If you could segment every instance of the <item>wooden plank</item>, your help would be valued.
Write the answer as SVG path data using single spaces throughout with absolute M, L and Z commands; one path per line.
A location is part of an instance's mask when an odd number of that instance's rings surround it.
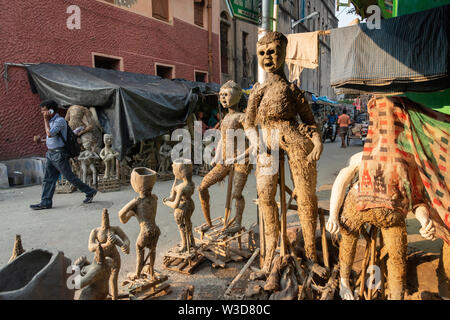
M 202 255 L 213 263 L 213 267 L 218 267 L 225 268 L 225 262 L 222 260 L 217 258 L 211 253 L 207 251 L 202 251 L 201 253 Z

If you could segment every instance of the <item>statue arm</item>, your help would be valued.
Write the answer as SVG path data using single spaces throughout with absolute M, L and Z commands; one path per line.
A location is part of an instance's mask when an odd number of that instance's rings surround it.
M 175 179 L 174 178 L 174 182 L 172 186 L 171 191 L 169 198 L 166 198 L 162 200 L 164 201 L 173 201 L 175 199 L 176 193 L 176 192 L 175 188 L 177 180 Z
M 121 246 L 122 251 L 127 254 L 129 253 L 130 240 L 123 230 L 119 227 L 113 227 L 113 229 L 118 237 L 121 239 L 123 243 Z
M 212 160 L 210 165 L 213 166 L 218 163 L 222 163 L 222 158 L 223 142 L 222 138 L 220 138 L 219 142 L 216 149 L 214 158 Z
M 88 250 L 91 252 L 95 252 L 98 246 L 97 239 L 96 241 L 97 235 L 97 229 L 93 229 L 90 234 L 89 239 L 88 246 Z
M 180 191 L 175 193 L 177 194 L 176 195 L 175 200 L 171 201 L 172 200 L 167 200 L 163 201 L 165 205 L 173 209 L 179 208 L 178 207 L 181 200 L 181 198 L 182 192 Z
M 101 268 L 101 266 L 93 265 L 91 265 L 89 269 L 85 275 L 81 277 L 80 282 L 80 288 L 83 288 L 95 282 L 98 278 L 99 272 Z
M 430 218 L 430 214 L 428 209 L 426 205 L 424 204 L 419 204 L 414 210 L 414 212 L 417 220 L 420 222 L 421 226 L 420 233 L 425 239 L 430 240 L 435 240 L 436 228 L 433 222 Z
M 132 216 L 136 215 L 135 214 L 134 210 L 135 210 L 137 202 L 137 200 L 138 199 L 134 198 L 125 205 L 119 212 L 119 218 L 121 222 L 121 223 L 126 224 Z
M 246 113 L 245 124 L 246 122 L 246 127 L 253 128 L 255 127 L 255 123 L 257 111 L 257 109 L 262 99 L 263 95 L 263 91 L 260 84 L 256 82 L 250 94 L 247 106 Z

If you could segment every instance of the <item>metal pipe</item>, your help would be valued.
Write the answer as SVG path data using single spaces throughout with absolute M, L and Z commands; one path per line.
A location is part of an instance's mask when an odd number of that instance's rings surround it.
M 274 2 L 273 17 L 273 31 L 277 31 L 278 20 L 278 16 L 279 0 L 275 0 Z
M 209 82 L 213 82 L 213 63 L 212 42 L 212 0 L 208 0 L 207 6 L 208 14 L 208 78 Z
M 270 0 L 262 0 L 262 9 L 261 26 L 258 31 L 258 40 L 262 38 L 266 33 L 266 32 L 270 30 Z M 265 80 L 266 76 L 266 74 L 262 67 L 258 64 L 258 82 L 262 84 Z

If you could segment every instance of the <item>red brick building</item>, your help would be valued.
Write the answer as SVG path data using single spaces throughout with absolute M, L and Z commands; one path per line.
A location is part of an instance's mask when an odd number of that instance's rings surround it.
M 169 78 L 182 78 L 190 80 L 220 82 L 219 27 L 219 1 L 213 0 L 211 11 L 206 8 L 209 0 L 28 0 L 26 1 L 2 1 L 2 8 L 0 12 L 0 62 L 4 71 L 5 63 L 38 63 L 45 62 L 62 64 L 109 68 L 131 72 L 159 75 Z M 4 160 L 43 155 L 46 147 L 33 144 L 32 137 L 37 134 L 44 135 L 43 123 L 39 108 L 39 97 L 31 93 L 25 68 L 9 66 L 7 70 L 7 81 L 3 76 L 0 82 L 0 160 Z M 212 65 L 209 65 L 209 47 L 212 54 Z M 130 4 L 130 7 L 113 4 L 122 3 Z M 207 21 L 211 13 L 211 26 Z

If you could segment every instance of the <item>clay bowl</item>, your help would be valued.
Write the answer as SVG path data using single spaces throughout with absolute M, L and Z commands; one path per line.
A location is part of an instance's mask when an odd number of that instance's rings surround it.
M 187 176 L 192 175 L 193 167 L 192 162 L 190 159 L 180 158 L 175 160 L 174 160 L 172 164 L 173 171 L 176 176 L 181 178 L 183 175 L 182 173 Z
M 157 173 L 154 171 L 148 168 L 144 167 L 138 167 L 133 169 L 132 174 L 131 172 L 130 182 L 135 192 L 140 193 L 150 189 L 154 186 L 155 183 L 157 178 Z

